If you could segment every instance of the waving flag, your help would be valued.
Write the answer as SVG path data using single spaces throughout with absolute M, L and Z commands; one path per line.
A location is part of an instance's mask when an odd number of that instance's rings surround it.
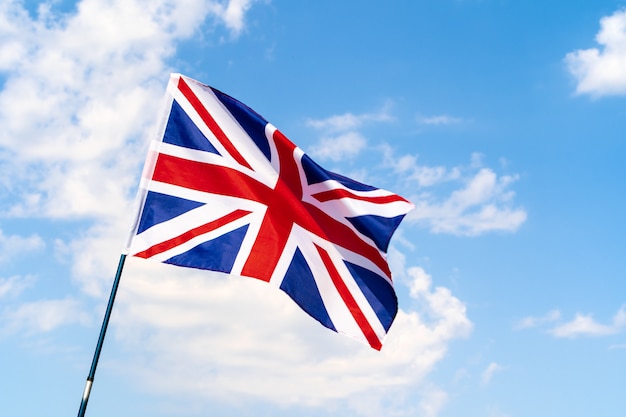
M 266 281 L 286 292 L 300 307 L 326 327 L 362 341 L 379 350 L 397 312 L 397 303 L 386 255 L 391 236 L 412 204 L 400 196 L 350 179 L 323 169 L 252 109 L 219 91 L 179 74 L 172 74 L 167 90 L 167 104 L 157 138 L 151 144 L 140 186 L 140 207 L 127 249 L 130 255 L 176 265 L 224 272 Z

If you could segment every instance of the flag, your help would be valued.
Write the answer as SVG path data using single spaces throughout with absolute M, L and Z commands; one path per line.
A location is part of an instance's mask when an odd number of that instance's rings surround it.
M 306 312 L 326 327 L 357 339 L 378 350 L 397 313 L 397 301 L 386 256 L 392 234 L 413 205 L 402 197 L 323 169 L 282 133 L 246 105 L 215 89 L 180 74 L 172 74 L 166 91 L 166 104 L 155 139 L 151 143 L 139 189 L 137 217 L 126 248 L 127 254 L 175 265 L 223 272 L 265 281 L 283 290 Z

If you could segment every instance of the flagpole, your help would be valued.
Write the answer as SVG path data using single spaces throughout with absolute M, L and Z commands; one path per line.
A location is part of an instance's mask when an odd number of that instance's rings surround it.
M 108 325 L 122 272 L 126 257 L 126 254 L 122 254 L 119 261 L 118 267 L 111 292 L 101 329 L 99 337 L 93 358 L 92 363 L 85 387 L 78 414 L 78 417 L 84 417 L 92 386 L 94 379 L 97 366 L 102 348 Z

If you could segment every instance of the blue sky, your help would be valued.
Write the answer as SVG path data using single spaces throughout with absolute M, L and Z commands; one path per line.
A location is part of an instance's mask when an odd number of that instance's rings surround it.
M 128 223 L 143 161 L 170 72 L 179 72 L 216 87 L 255 109 L 325 167 L 401 194 L 417 205 L 394 236 L 389 254 L 401 308 L 381 353 L 325 329 L 298 309 L 284 294 L 256 281 L 172 267 L 130 258 L 127 264 L 87 412 L 87 416 L 288 416 L 553 417 L 623 417 L 626 413 L 626 219 L 626 5 L 623 1 L 555 2 L 489 0 L 389 1 L 304 1 L 98 0 L 42 2 L 5 0 L 0 5 L 0 410 L 9 416 L 68 416 L 77 411 Z

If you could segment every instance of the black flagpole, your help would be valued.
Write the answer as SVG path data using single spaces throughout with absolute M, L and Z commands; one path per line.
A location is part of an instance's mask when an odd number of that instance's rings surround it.
M 91 367 L 86 383 L 78 414 L 78 417 L 84 417 L 92 386 L 94 379 L 97 366 L 102 348 L 108 325 L 111 314 L 117 291 L 126 256 L 126 254 L 122 254 L 120 258 L 118 267 L 108 303 L 94 355 Z

